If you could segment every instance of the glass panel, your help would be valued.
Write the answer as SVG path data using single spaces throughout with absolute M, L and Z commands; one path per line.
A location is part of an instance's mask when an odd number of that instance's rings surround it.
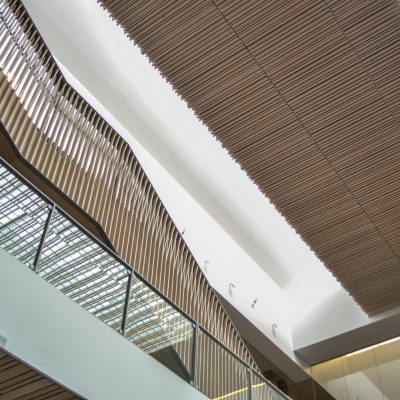
M 286 396 L 278 391 L 269 383 L 264 379 L 258 375 L 253 372 L 252 375 L 252 400 L 286 400 L 287 398 Z
M 3 248 L 27 266 L 32 266 L 40 241 L 49 210 L 46 202 L 24 184 L 0 164 L 0 246 Z
M 355 353 L 342 357 L 343 368 L 345 376 L 347 390 L 349 399 L 356 398 L 367 400 L 383 400 L 380 382 L 378 372 L 375 361 L 373 350 L 369 350 L 358 353 Z
M 347 400 L 346 391 L 346 385 L 344 377 L 342 363 L 340 358 L 338 358 L 311 367 L 312 377 L 330 393 L 335 399 L 340 400 Z
M 247 371 L 246 366 L 230 353 L 216 341 L 207 334 L 200 330 L 198 334 L 197 361 L 196 380 L 199 390 L 211 399 L 244 400 L 248 400 L 248 392 Z
M 318 394 L 318 400 L 334 400 L 334 398 L 327 393 L 323 388 L 318 385 L 314 385 L 313 379 L 306 374 L 304 380 L 295 382 L 293 381 L 284 373 L 278 368 L 257 349 L 247 341 L 245 341 L 247 347 L 251 353 L 257 365 L 260 369 L 262 376 L 275 386 L 283 393 L 287 395 L 294 400 L 314 400 L 314 392 Z
M 400 396 L 400 379 L 399 381 L 400 373 L 400 337 L 398 339 L 382 345 L 375 348 L 374 351 L 376 361 L 382 386 L 383 394 L 387 400 L 398 400 Z
M 305 396 L 304 399 L 310 400 L 315 398 L 316 400 L 335 400 L 335 397 L 334 397 L 327 392 L 322 386 L 315 381 L 311 381 L 312 385 L 312 389 L 312 390 L 311 390 L 308 390 L 308 394 L 306 398 Z M 298 400 L 302 400 L 301 394 L 299 390 L 300 395 Z M 313 390 L 315 394 L 315 397 L 312 395 L 312 391 Z
M 125 336 L 136 345 L 151 355 L 185 380 L 190 382 L 191 378 L 191 372 L 193 341 L 193 327 L 191 322 L 141 281 L 137 278 L 133 277 L 126 323 Z
M 105 251 L 83 232 L 74 225 L 59 212 L 55 210 L 50 224 L 38 269 L 39 275 L 95 316 L 102 320 L 114 329 L 119 330 L 121 326 L 128 274 L 125 267 Z
M 400 338 L 396 338 L 389 341 L 381 343 L 312 367 L 312 371 L 313 377 L 333 394 L 336 399 L 341 400 L 361 399 L 388 400 L 398 400 L 400 391 L 400 384 L 399 380 L 400 372 Z

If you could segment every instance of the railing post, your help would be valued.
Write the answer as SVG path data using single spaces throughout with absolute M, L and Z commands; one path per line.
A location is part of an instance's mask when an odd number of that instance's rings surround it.
M 197 363 L 198 341 L 199 324 L 196 322 L 197 323 L 193 323 L 193 338 L 192 349 L 191 378 L 191 382 L 190 382 L 196 389 L 197 387 L 196 373 Z
M 128 278 L 126 287 L 126 291 L 124 305 L 122 318 L 121 323 L 121 327 L 119 331 L 121 335 L 125 336 L 126 323 L 130 298 L 132 283 L 133 275 L 133 271 L 129 269 L 127 269 Z
M 35 257 L 33 264 L 33 268 L 31 269 L 36 272 L 39 265 L 42 252 L 46 238 L 51 221 L 54 212 L 57 206 L 53 203 L 54 204 L 48 205 L 49 209 L 48 215 L 45 224 L 39 244 Z
M 250 400 L 252 400 L 252 373 L 250 368 L 248 366 L 247 369 L 247 376 L 248 394 L 247 399 Z

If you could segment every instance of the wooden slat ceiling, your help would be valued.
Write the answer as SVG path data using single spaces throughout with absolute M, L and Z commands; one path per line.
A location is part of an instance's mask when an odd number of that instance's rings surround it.
M 42 375 L 4 351 L 0 350 L 0 399 L 5 400 L 78 400 L 82 399 Z
M 263 192 L 274 204 L 361 306 L 371 315 L 400 304 L 400 180 L 400 10 L 396 0 L 287 1 L 243 0 L 211 1 L 175 0 L 99 0 L 173 85 Z

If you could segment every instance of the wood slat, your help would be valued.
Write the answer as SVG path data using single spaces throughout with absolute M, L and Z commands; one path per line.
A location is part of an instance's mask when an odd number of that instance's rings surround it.
M 0 370 L 0 398 L 3 400 L 79 400 L 80 398 L 70 391 L 51 380 L 18 359 L 9 354 L 4 351 L 0 351 L 0 360 L 7 359 L 11 361 L 13 366 L 7 369 Z
M 400 176 L 400 6 L 396 0 L 335 1 L 309 0 L 304 1 L 212 0 L 202 2 L 155 0 L 151 2 L 120 0 L 98 0 L 148 56 L 160 71 L 172 84 L 262 191 L 275 205 L 366 312 L 375 314 L 400 304 Z

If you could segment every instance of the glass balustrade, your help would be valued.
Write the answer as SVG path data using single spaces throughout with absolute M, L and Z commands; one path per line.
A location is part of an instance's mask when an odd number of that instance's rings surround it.
M 48 205 L 42 198 L 32 191 L 5 168 L 1 166 L 0 173 L 0 228 L 1 246 L 21 262 L 28 266 L 33 266 L 47 216 L 49 210 Z
M 110 327 L 163 364 L 183 379 L 192 384 L 210 399 L 245 400 L 278 400 L 288 398 L 269 383 L 173 304 L 127 265 L 120 258 L 27 182 L 4 161 L 0 159 L 0 246 L 52 285 Z
M 243 363 L 223 347 L 212 337 L 205 331 L 199 329 L 198 338 L 198 360 L 196 372 L 196 381 L 198 389 L 212 399 L 245 400 L 249 398 L 249 371 Z
M 272 385 L 268 382 L 262 377 L 254 372 L 252 372 L 251 387 L 252 396 L 252 400 L 279 400 L 285 397 Z

